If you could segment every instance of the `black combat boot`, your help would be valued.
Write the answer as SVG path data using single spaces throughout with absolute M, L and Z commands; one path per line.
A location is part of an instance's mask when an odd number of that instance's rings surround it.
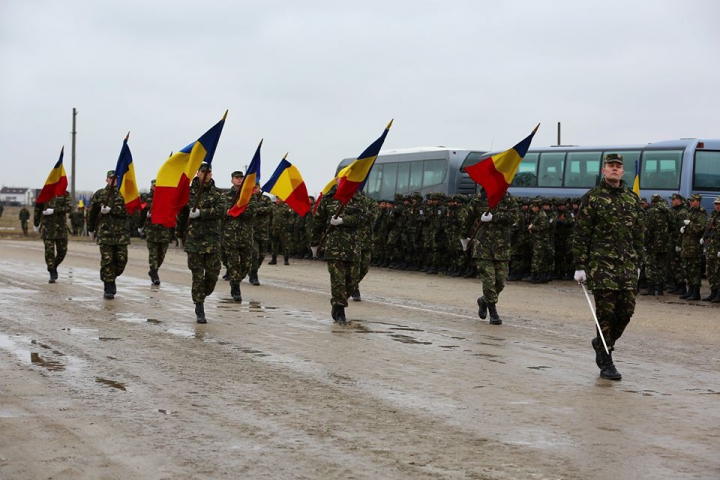
M 691 301 L 697 301 L 701 300 L 700 290 L 700 286 L 693 286 L 689 288 L 690 292 L 689 295 L 684 299 Z
M 337 306 L 333 305 L 331 309 L 331 316 L 333 320 L 337 320 Z
M 50 277 L 48 283 L 55 283 L 57 278 L 56 269 L 52 268 L 48 268 L 49 276 Z
M 438 269 L 437 267 L 433 265 L 434 266 L 429 267 L 428 271 L 425 273 L 430 274 L 439 274 Z
M 111 293 L 114 295 L 116 295 L 117 291 L 116 281 L 115 283 L 114 279 L 112 282 L 110 282 Z
M 711 301 L 710 303 L 720 303 L 720 290 L 719 288 L 717 296 L 712 300 Z
M 276 254 L 272 254 L 271 260 L 268 263 L 268 265 L 276 265 L 277 263 L 277 256 Z
M 155 285 L 160 285 L 161 283 L 157 270 L 150 270 L 148 273 L 151 279 L 152 284 Z
M 651 295 L 655 295 L 655 284 L 651 282 L 647 282 L 647 288 L 644 292 L 639 293 L 644 296 Z
M 656 296 L 664 296 L 664 287 L 662 283 L 657 285 L 656 284 L 655 295 Z
M 258 269 L 254 269 L 250 271 L 249 276 L 249 282 L 252 284 L 250 285 L 259 286 L 260 284 L 258 276 Z
M 601 357 L 602 363 L 600 367 L 600 377 L 603 378 L 613 380 L 621 380 L 622 376 L 617 370 L 612 359 L 612 354 L 605 353 L 604 348 L 601 352 Z
M 678 284 L 678 285 L 676 289 L 673 293 L 681 296 L 679 297 L 683 299 L 688 295 L 688 290 L 685 283 Z
M 357 302 L 361 301 L 361 295 L 358 287 L 352 294 L 352 299 Z
M 229 269 L 226 268 L 225 274 L 222 277 L 223 280 L 225 281 L 229 281 L 230 278 L 229 273 Z
M 485 301 L 483 296 L 482 296 L 477 299 L 477 303 L 479 307 L 478 314 L 479 318 L 483 320 L 487 318 L 487 313 L 488 307 L 486 302 Z
M 335 319 L 336 323 L 343 325 L 347 323 L 347 320 L 345 315 L 344 306 L 337 306 L 336 308 Z
M 108 299 L 114 299 L 114 294 L 112 290 L 112 283 L 110 282 L 104 282 L 104 293 L 103 298 Z
M 201 303 L 196 303 L 195 307 L 196 319 L 197 323 L 202 324 L 206 324 L 207 322 L 205 315 L 204 308 L 204 303 L 200 302 Z
M 604 348 L 601 344 L 599 337 L 594 337 L 591 342 L 593 348 L 595 352 L 595 357 L 596 365 L 602 370 L 603 361 L 602 352 Z
M 242 300 L 240 286 L 239 282 L 231 282 L 231 295 L 233 299 L 233 301 L 238 302 L 242 302 Z
M 288 256 L 284 256 L 284 265 L 289 265 L 289 258 Z
M 711 290 L 710 294 L 706 297 L 701 300 L 711 302 L 718 296 L 718 289 L 711 289 Z
M 500 325 L 502 324 L 502 320 L 499 316 L 497 312 L 496 305 L 497 304 L 493 303 L 486 302 L 487 304 L 490 315 L 490 319 L 489 324 L 496 325 Z

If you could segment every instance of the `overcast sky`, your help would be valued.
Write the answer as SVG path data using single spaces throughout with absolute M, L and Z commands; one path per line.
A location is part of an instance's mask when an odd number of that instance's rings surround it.
M 312 195 L 330 181 L 341 158 L 358 156 L 393 117 L 395 121 L 384 148 L 442 145 L 483 150 L 509 148 L 541 123 L 533 145 L 554 145 L 558 120 L 563 124 L 563 143 L 586 145 L 642 143 L 686 137 L 720 138 L 720 2 L 711 0 L 643 1 L 410 1 L 200 1 L 174 0 L 74 1 L 0 0 L 0 139 L 2 146 L 0 185 L 41 188 L 64 144 L 66 170 L 70 176 L 72 109 L 77 107 L 77 190 L 94 190 L 103 186 L 105 172 L 114 167 L 127 131 L 140 187 L 146 189 L 167 156 L 195 140 L 230 110 L 214 161 L 215 180 L 220 187 L 229 187 L 230 172 L 248 164 L 262 137 L 262 178 L 267 180 L 286 151 L 302 173 Z

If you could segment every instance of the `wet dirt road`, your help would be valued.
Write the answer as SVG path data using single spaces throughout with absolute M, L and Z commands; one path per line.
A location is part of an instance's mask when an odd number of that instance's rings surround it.
M 0 478 L 394 478 L 553 479 L 622 478 L 674 479 L 720 477 L 720 309 L 699 302 L 639 298 L 637 312 L 615 354 L 622 382 L 599 379 L 590 344 L 593 323 L 582 291 L 570 281 L 542 285 L 510 284 L 501 297 L 502 326 L 491 326 L 477 318 L 478 281 L 373 269 L 362 285 L 363 301 L 348 308 L 349 327 L 335 327 L 329 317 L 329 283 L 325 263 L 295 260 L 291 266 L 262 266 L 260 288 L 243 283 L 243 304 L 229 302 L 229 285 L 223 281 L 206 303 L 207 325 L 195 324 L 185 253 L 171 248 L 161 272 L 162 286 L 150 287 L 144 244 L 131 245 L 129 267 L 119 280 L 116 300 L 103 301 L 97 245 L 72 241 L 57 284 L 48 285 L 41 242 L 0 240 Z

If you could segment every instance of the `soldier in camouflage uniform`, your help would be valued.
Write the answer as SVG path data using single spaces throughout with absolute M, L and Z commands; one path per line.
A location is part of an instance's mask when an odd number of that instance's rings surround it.
M 358 191 L 355 196 L 363 210 L 362 215 L 363 221 L 358 227 L 358 231 L 360 247 L 360 264 L 357 270 L 357 276 L 353 281 L 356 287 L 351 296 L 354 301 L 361 301 L 361 296 L 359 286 L 362 281 L 369 271 L 372 254 L 372 238 L 373 214 L 377 207 L 373 199 L 361 191 Z
M 643 221 L 646 241 L 645 250 L 645 268 L 647 280 L 647 290 L 640 295 L 663 295 L 667 273 L 667 260 L 670 247 L 670 228 L 672 224 L 672 220 L 667 202 L 658 194 L 652 196 L 650 206 L 645 213 Z
M 404 256 L 404 245 L 403 240 L 405 220 L 406 220 L 405 211 L 407 208 L 407 202 L 402 194 L 396 194 L 393 206 L 389 213 L 388 238 L 387 242 L 388 256 L 388 260 L 381 266 L 393 269 L 397 268 L 405 263 Z
M 707 215 L 706 211 L 700 204 L 702 197 L 698 194 L 692 194 L 690 197 L 690 210 L 686 219 L 683 220 L 683 225 L 680 229 L 681 241 L 681 255 L 685 277 L 688 285 L 688 292 L 684 295 L 679 296 L 681 299 L 690 300 L 700 300 L 701 277 L 702 271 L 702 246 L 700 242 L 705 232 L 707 220 Z
M 706 250 L 706 272 L 711 291 L 707 297 L 701 300 L 713 303 L 720 303 L 720 196 L 714 199 L 714 209 L 707 224 L 706 230 L 702 240 Z
M 373 245 L 371 266 L 381 266 L 387 259 L 387 249 L 389 218 L 390 211 L 388 208 L 389 202 L 385 200 L 381 200 L 377 205 L 373 220 L 372 229 L 372 239 Z
M 314 218 L 312 241 L 313 256 L 317 256 L 318 248 L 324 235 L 325 237 L 325 258 L 330 276 L 331 290 L 331 315 L 335 322 L 342 324 L 346 323 L 345 309 L 348 305 L 348 299 L 357 287 L 356 279 L 360 277 L 361 259 L 361 238 L 360 231 L 369 221 L 367 208 L 358 192 L 349 200 L 340 216 L 336 216 L 342 205 L 340 201 L 333 198 L 338 186 L 334 186 L 329 192 L 322 197 Z
M 552 254 L 551 247 L 550 231 L 551 227 L 546 212 L 542 208 L 543 201 L 539 198 L 532 200 L 531 207 L 532 214 L 527 229 L 530 235 L 532 248 L 531 271 L 531 283 L 548 283 L 550 279 L 550 271 L 551 267 L 550 260 Z
M 77 236 L 82 235 L 84 229 L 85 217 L 85 211 L 84 206 L 78 206 L 78 209 L 74 212 L 70 212 L 70 219 L 72 230 L 72 235 Z
M 40 204 L 36 204 L 34 214 L 34 226 L 40 228 L 45 250 L 45 259 L 48 271 L 50 276 L 49 283 L 54 283 L 58 278 L 57 267 L 61 264 L 67 253 L 68 241 L 67 215 L 70 210 L 70 200 L 69 193 L 65 192 L 65 194 L 57 196 L 46 202 Z
M 260 267 L 264 260 L 268 250 L 269 234 L 269 229 L 273 206 L 272 202 L 269 197 L 263 195 L 259 185 L 256 184 L 253 194 L 256 198 L 256 203 L 255 214 L 253 222 L 253 256 L 251 268 L 249 275 L 249 282 L 256 287 L 260 285 L 258 273 Z
M 258 201 L 257 196 L 251 195 L 249 202 L 243 212 L 236 217 L 227 214 L 224 219 L 222 247 L 227 260 L 228 272 L 232 299 L 237 302 L 242 302 L 240 283 L 251 270 L 254 251 L 254 234 L 253 227 Z M 234 171 L 232 175 L 232 188 L 225 193 L 226 206 L 225 210 L 229 211 L 237 202 L 243 184 L 244 174 L 240 171 Z
M 674 226 L 670 229 L 671 243 L 669 265 L 669 273 L 672 277 L 673 289 L 670 293 L 678 295 L 683 295 L 687 294 L 687 290 L 685 282 L 686 280 L 682 265 L 680 228 L 684 225 L 684 221 L 687 217 L 689 212 L 685 205 L 685 200 L 683 196 L 676 193 L 671 196 L 672 207 L 670 211 Z
M 28 222 L 30 217 L 30 213 L 28 209 L 24 206 L 20 209 L 19 215 L 19 219 L 21 223 L 21 227 L 23 232 L 23 235 L 26 236 L 28 235 Z M 39 232 L 39 228 L 38 226 L 38 230 Z
M 127 223 L 127 215 L 124 199 L 116 187 L 116 173 L 112 170 L 107 172 L 106 181 L 106 187 L 95 192 L 92 197 L 90 211 L 88 218 L 88 230 L 95 233 L 96 240 L 100 248 L 101 260 L 100 276 L 104 284 L 104 299 L 113 299 L 117 292 L 116 279 L 123 273 L 128 260 L 128 246 L 130 239 Z
M 222 192 L 217 189 L 213 180 L 211 166 L 203 162 L 191 184 L 189 202 L 180 212 L 177 219 L 176 234 L 179 238 L 185 238 L 185 251 L 188 256 L 188 266 L 192 273 L 192 286 L 191 291 L 195 309 L 197 323 L 207 323 L 204 308 L 204 300 L 214 291 L 221 269 L 222 218 L 226 215 L 227 207 L 225 198 Z M 204 183 L 201 191 L 200 187 L 200 181 Z
M 555 235 L 555 273 L 558 278 L 564 280 L 571 280 L 573 276 L 573 262 L 572 251 L 574 220 L 574 215 L 568 209 L 569 199 L 558 199 L 556 206 Z
M 518 221 L 511 226 L 511 260 L 509 270 L 508 281 L 521 280 L 530 274 L 530 261 L 532 257 L 532 247 L 530 234 L 527 228 L 529 224 L 530 214 L 530 202 L 527 198 L 523 198 L 517 203 L 519 204 Z
M 141 235 L 145 234 L 148 253 L 149 269 L 148 274 L 153 285 L 160 285 L 159 270 L 164 261 L 170 240 L 170 229 L 160 224 L 156 224 L 152 223 L 151 212 L 156 181 L 152 179 L 151 183 L 150 192 L 142 196 L 142 202 L 146 204 L 145 208 L 141 211 L 141 217 L 143 220 L 143 227 L 138 230 Z
M 502 321 L 498 314 L 496 306 L 500 294 L 503 290 L 508 273 L 510 257 L 510 234 L 511 226 L 518 221 L 518 208 L 515 201 L 507 191 L 498 204 L 490 210 L 486 192 L 482 190 L 473 197 L 463 212 L 461 223 L 464 237 L 463 246 L 465 246 L 472 235 L 474 225 L 479 225 L 473 243 L 473 256 L 476 260 L 478 275 L 482 282 L 484 294 L 477 299 L 479 318 L 485 319 L 489 310 L 490 316 L 489 324 L 500 325 Z
M 547 217 L 549 226 L 548 232 L 549 240 L 547 247 L 548 248 L 547 265 L 547 273 L 544 280 L 550 281 L 558 278 L 555 272 L 556 233 L 556 212 L 554 208 L 554 200 L 550 198 L 543 198 L 542 210 L 544 211 Z M 546 283 L 545 281 L 540 283 Z
M 271 250 L 272 258 L 268 265 L 276 265 L 278 255 L 282 254 L 284 258 L 284 265 L 289 265 L 289 259 L 291 236 L 292 235 L 295 212 L 278 197 L 273 208 L 270 231 Z
M 587 283 L 595 298 L 596 311 L 601 330 L 592 341 L 601 377 L 613 380 L 621 380 L 621 375 L 615 368 L 611 353 L 634 313 L 638 269 L 643 260 L 644 233 L 639 224 L 642 213 L 637 195 L 626 186 L 622 178 L 624 172 L 622 155 L 618 154 L 605 154 L 601 183 L 587 192 L 583 197 L 575 225 L 574 254 L 576 269 L 574 279 L 580 283 Z M 603 337 L 610 353 L 605 352 L 599 334 Z

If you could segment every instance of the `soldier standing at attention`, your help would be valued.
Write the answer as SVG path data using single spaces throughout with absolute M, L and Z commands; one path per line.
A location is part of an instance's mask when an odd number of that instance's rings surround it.
M 669 273 L 673 278 L 674 290 L 667 293 L 682 295 L 687 295 L 686 280 L 682 264 L 681 253 L 682 249 L 681 244 L 680 228 L 684 225 L 684 221 L 688 216 L 688 211 L 685 205 L 685 198 L 681 195 L 677 193 L 671 196 L 671 215 L 674 225 L 670 230 L 671 242 L 669 264 Z
M 273 205 L 269 197 L 264 196 L 258 183 L 256 184 L 252 194 L 256 197 L 257 203 L 253 224 L 253 256 L 251 268 L 249 275 L 249 282 L 256 287 L 260 285 L 258 273 L 260 267 L 264 260 L 267 253 L 269 238 L 269 228 Z
M 72 236 L 78 236 L 82 235 L 84 224 L 85 218 L 84 207 L 81 202 L 76 211 L 70 213 L 70 219 L 72 230 Z
M 293 230 L 294 215 L 294 211 L 288 206 L 278 196 L 272 212 L 270 236 L 272 257 L 268 265 L 276 265 L 278 255 L 282 254 L 284 258 L 284 265 L 289 265 L 289 259 L 291 235 Z
M 215 186 L 210 165 L 202 163 L 190 187 L 190 197 L 188 205 L 179 212 L 176 233 L 179 238 L 185 238 L 184 249 L 188 256 L 188 266 L 192 274 L 192 282 L 191 295 L 194 303 L 197 323 L 203 324 L 207 323 L 204 308 L 204 300 L 214 291 L 222 265 L 221 258 L 222 220 L 227 210 L 224 196 Z M 200 182 L 203 182 L 202 192 L 200 188 Z M 199 195 L 199 199 L 196 206 L 196 200 Z
M 637 287 L 639 266 L 643 261 L 644 232 L 640 225 L 642 213 L 638 196 L 626 186 L 622 178 L 624 172 L 622 155 L 618 154 L 605 154 L 601 183 L 583 195 L 575 226 L 575 236 L 573 249 L 576 267 L 574 278 L 578 283 L 587 283 L 595 298 L 596 311 L 601 330 L 592 341 L 601 377 L 613 380 L 621 380 L 621 374 L 615 368 L 612 356 L 615 344 L 629 323 L 635 308 L 635 294 Z M 610 353 L 606 353 L 599 336 L 603 336 Z
M 548 283 L 550 279 L 550 258 L 551 254 L 550 239 L 550 224 L 546 213 L 542 208 L 543 201 L 539 198 L 532 200 L 531 209 L 531 215 L 527 229 L 530 235 L 532 252 L 531 263 L 531 278 L 530 282 L 535 284 L 544 283 Z
M 707 265 L 706 266 L 708 280 L 711 290 L 710 295 L 702 300 L 714 303 L 720 303 L 720 196 L 715 198 L 713 206 L 714 210 L 711 215 L 703 238 L 700 243 L 705 244 Z
M 254 234 L 253 228 L 257 199 L 256 195 L 251 195 L 249 202 L 243 212 L 239 216 L 234 217 L 226 213 L 224 220 L 222 245 L 227 263 L 229 280 L 231 289 L 231 295 L 234 301 L 238 302 L 242 301 L 240 284 L 242 280 L 251 271 L 254 250 L 253 239 Z M 244 174 L 240 171 L 234 171 L 231 176 L 232 188 L 225 193 L 226 211 L 230 210 L 237 201 L 244 179 Z
M 700 205 L 702 198 L 699 194 L 692 194 L 690 197 L 690 210 L 688 216 L 683 220 L 683 224 L 680 228 L 681 246 L 681 255 L 684 273 L 688 286 L 688 290 L 686 294 L 679 297 L 680 299 L 691 300 L 700 300 L 701 277 L 702 271 L 702 246 L 700 242 L 704 234 L 707 220 L 707 214 L 705 209 Z
M 141 213 L 141 218 L 143 218 L 143 227 L 137 230 L 141 235 L 145 233 L 148 252 L 149 269 L 148 274 L 153 285 L 160 285 L 161 282 L 159 276 L 158 271 L 164 261 L 170 240 L 170 229 L 160 224 L 153 224 L 151 220 L 151 210 L 154 194 L 156 180 L 152 180 L 149 193 L 143 195 L 143 202 L 147 204 Z
M 19 219 L 21 223 L 21 227 L 23 232 L 23 235 L 26 236 L 28 235 L 28 222 L 30 217 L 30 213 L 26 206 L 23 206 L 19 213 Z
M 498 314 L 496 306 L 501 292 L 503 291 L 508 274 L 510 257 L 510 236 L 512 225 L 518 221 L 518 207 L 512 196 L 507 191 L 496 207 L 492 209 L 489 208 L 486 192 L 482 189 L 477 195 L 472 198 L 463 212 L 461 223 L 464 236 L 462 243 L 464 248 L 468 243 L 477 219 L 481 220 L 473 244 L 473 256 L 476 260 L 478 275 L 482 282 L 483 294 L 476 300 L 479 307 L 478 315 L 481 319 L 485 319 L 489 310 L 490 316 L 489 324 L 500 325 L 502 321 Z
M 101 258 L 101 266 L 100 275 L 104 285 L 104 299 L 113 299 L 117 291 L 116 280 L 123 272 L 128 260 L 128 245 L 131 241 L 127 224 L 127 213 L 124 200 L 122 196 L 115 187 L 116 178 L 114 170 L 109 170 L 106 176 L 106 187 L 95 192 L 92 197 L 90 213 L 88 219 L 88 230 L 96 233 L 96 240 L 100 248 Z
M 342 204 L 334 198 L 337 188 L 337 184 L 322 198 L 316 212 L 313 224 L 312 246 L 313 256 L 316 257 L 320 243 L 326 231 L 325 244 L 325 258 L 327 262 L 331 285 L 331 317 L 339 324 L 346 324 L 345 308 L 348 304 L 348 299 L 355 290 L 357 286 L 355 282 L 359 275 L 361 260 L 360 229 L 364 227 L 365 223 L 371 221 L 366 216 L 366 208 L 363 201 L 359 199 L 359 193 L 355 194 L 346 205 L 341 216 L 335 217 Z
M 41 235 L 44 243 L 45 251 L 45 259 L 48 271 L 50 276 L 49 283 L 54 283 L 58 278 L 57 267 L 61 264 L 67 253 L 68 241 L 67 215 L 70 210 L 70 200 L 69 193 L 65 191 L 65 194 L 57 196 L 48 201 L 40 204 L 36 204 L 34 214 L 34 226 L 36 230 L 42 230 Z
M 662 296 L 664 292 L 665 282 L 667 275 L 667 261 L 670 244 L 670 228 L 672 221 L 667 203 L 660 195 L 654 194 L 651 199 L 651 205 L 647 210 L 644 220 L 646 245 L 646 264 L 647 290 L 640 295 L 655 295 Z

